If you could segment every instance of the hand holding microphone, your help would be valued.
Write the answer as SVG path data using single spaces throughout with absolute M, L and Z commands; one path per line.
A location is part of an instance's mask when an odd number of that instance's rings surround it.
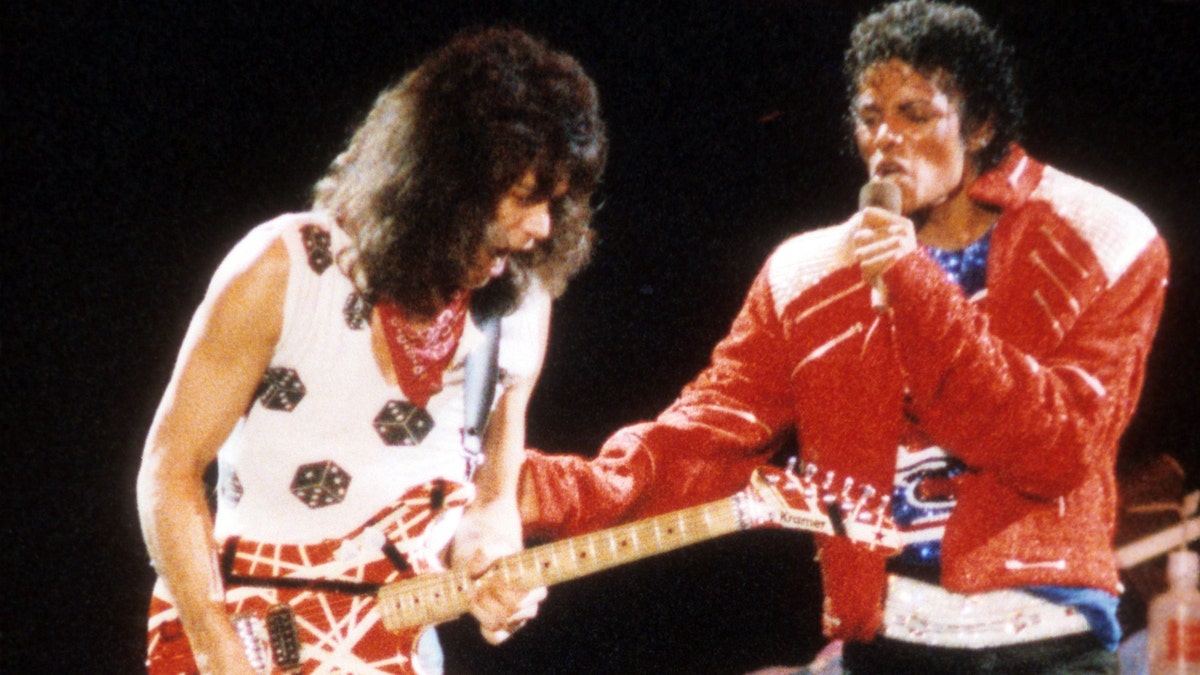
M 887 288 L 880 276 L 898 259 L 917 247 L 916 238 L 912 222 L 900 216 L 902 209 L 902 195 L 898 185 L 884 180 L 871 180 L 859 191 L 859 225 L 852 236 L 853 253 L 862 270 L 864 278 L 872 287 L 872 306 L 881 313 L 887 309 Z

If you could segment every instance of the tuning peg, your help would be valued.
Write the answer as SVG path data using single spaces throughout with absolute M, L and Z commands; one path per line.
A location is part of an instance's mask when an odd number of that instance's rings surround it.
M 837 501 L 837 497 L 830 489 L 835 479 L 835 473 L 831 470 L 826 472 L 823 482 L 820 487 L 821 497 L 821 501 L 827 505 L 831 505 Z
M 843 484 L 840 496 L 842 500 L 848 504 L 851 502 L 849 494 L 853 487 L 855 482 L 853 476 L 848 476 L 843 480 Z
M 877 538 L 882 536 L 882 533 L 890 522 L 890 513 L 888 507 L 891 500 L 891 496 L 885 493 L 880 499 L 880 504 L 877 510 L 876 526 L 875 528 Z
M 794 455 L 789 457 L 786 464 L 785 471 L 792 474 L 796 474 L 797 473 L 796 469 L 798 461 L 798 457 Z
M 817 466 L 811 462 L 802 462 L 802 475 L 800 478 L 801 487 L 805 500 L 811 503 L 817 499 L 817 488 L 814 478 L 817 472 Z
M 869 522 L 870 516 L 867 504 L 876 493 L 875 488 L 869 484 L 863 484 L 859 490 L 858 496 L 854 502 L 848 506 L 851 512 L 850 520 L 857 522 Z
M 814 482 L 818 470 L 815 464 L 811 462 L 804 462 L 802 465 L 802 472 L 801 480 L 806 484 L 810 484 Z
M 867 508 L 867 504 L 872 498 L 876 492 L 875 488 L 869 484 L 865 484 L 860 488 L 858 496 L 853 505 L 853 512 L 857 517 Z
M 868 501 L 876 494 L 876 489 L 870 484 L 864 484 L 860 493 L 859 500 L 862 504 Z

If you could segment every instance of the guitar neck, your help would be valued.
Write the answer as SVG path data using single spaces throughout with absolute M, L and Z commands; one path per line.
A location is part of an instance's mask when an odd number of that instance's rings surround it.
M 531 548 L 498 560 L 489 574 L 499 575 L 507 582 L 531 588 L 554 585 L 627 563 L 718 537 L 743 528 L 736 497 L 725 499 L 612 528 Z M 415 626 L 431 625 L 455 619 L 468 611 L 468 600 L 476 582 L 460 569 L 434 574 L 418 576 L 385 586 L 378 592 L 378 604 L 384 626 L 393 631 Z

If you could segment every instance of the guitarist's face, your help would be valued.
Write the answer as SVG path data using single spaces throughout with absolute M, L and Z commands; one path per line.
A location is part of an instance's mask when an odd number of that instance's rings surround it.
M 531 250 L 536 244 L 549 238 L 552 226 L 550 211 L 552 201 L 565 194 L 568 186 L 565 181 L 556 186 L 552 194 L 547 196 L 539 194 L 537 176 L 531 169 L 502 195 L 497 205 L 494 218 L 487 228 L 483 245 L 474 258 L 472 270 L 468 273 L 468 284 L 470 288 L 478 288 L 504 273 L 511 253 Z

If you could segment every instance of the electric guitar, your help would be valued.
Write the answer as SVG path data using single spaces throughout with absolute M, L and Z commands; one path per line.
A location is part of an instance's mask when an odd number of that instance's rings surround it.
M 423 674 L 415 653 L 423 629 L 467 614 L 473 589 L 481 582 L 460 569 L 446 570 L 439 559 L 460 513 L 473 497 L 473 486 L 438 480 L 413 488 L 380 514 L 344 537 L 307 545 L 278 545 L 233 538 L 226 542 L 221 562 L 227 608 L 252 664 L 262 675 L 293 673 L 388 673 Z M 777 527 L 845 537 L 884 556 L 900 550 L 899 534 L 888 512 L 889 496 L 845 478 L 839 483 L 831 472 L 822 474 L 809 464 L 803 472 L 767 466 L 756 469 L 747 488 L 726 499 L 531 548 L 497 560 L 484 576 L 499 575 L 506 581 L 532 588 L 555 584 L 748 528 Z M 150 607 L 147 666 L 149 675 L 189 675 L 197 671 L 173 603 L 159 584 Z

